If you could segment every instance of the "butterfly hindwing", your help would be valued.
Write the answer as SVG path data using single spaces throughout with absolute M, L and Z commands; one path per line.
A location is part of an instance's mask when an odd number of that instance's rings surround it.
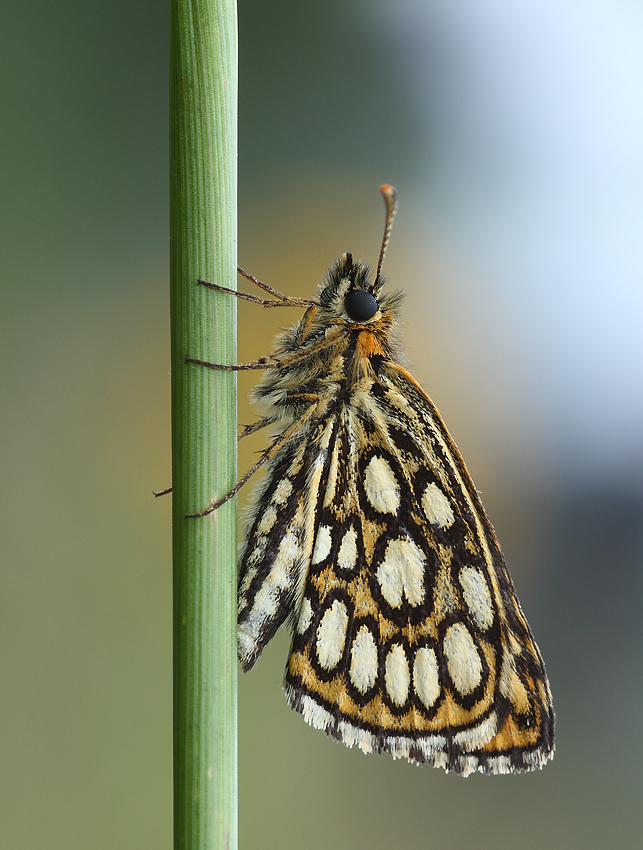
M 490 525 L 477 522 L 470 500 L 475 490 L 464 468 L 454 477 L 455 449 L 436 411 L 416 384 L 401 393 L 395 384 L 407 380 L 403 371 L 376 383 L 337 413 L 337 425 L 329 452 L 324 499 L 318 503 L 314 545 L 284 683 L 289 701 L 310 722 L 347 744 L 443 766 L 465 774 L 477 769 L 502 772 L 533 767 L 549 747 L 550 723 L 548 688 L 529 701 L 535 681 L 546 682 L 539 657 L 521 613 Z M 503 597 L 516 609 L 507 613 Z M 407 408 L 416 391 L 414 411 Z M 513 653 L 527 644 L 532 651 Z M 490 552 L 501 558 L 496 566 Z

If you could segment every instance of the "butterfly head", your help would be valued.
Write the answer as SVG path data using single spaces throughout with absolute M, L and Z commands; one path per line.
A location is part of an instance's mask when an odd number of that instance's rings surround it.
M 326 280 L 322 287 L 319 298 L 321 307 L 334 318 L 340 318 L 349 323 L 366 323 L 378 318 L 379 304 L 375 295 L 368 265 L 359 261 L 354 261 L 351 252 L 346 252 L 329 269 Z

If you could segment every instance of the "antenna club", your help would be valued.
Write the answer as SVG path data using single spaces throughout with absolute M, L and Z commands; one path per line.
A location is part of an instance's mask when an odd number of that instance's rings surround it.
M 387 214 L 394 215 L 398 205 L 398 194 L 396 188 L 389 184 L 383 184 L 378 188 L 384 197 L 387 209 Z
M 381 278 L 381 270 L 384 257 L 389 238 L 393 220 L 397 211 L 398 201 L 397 189 L 389 184 L 384 184 L 379 187 L 386 204 L 386 220 L 381 249 L 379 257 L 373 291 L 375 294 L 379 287 Z

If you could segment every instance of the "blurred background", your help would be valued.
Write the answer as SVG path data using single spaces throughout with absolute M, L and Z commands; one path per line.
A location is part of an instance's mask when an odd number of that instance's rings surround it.
M 240 843 L 242 848 L 434 848 L 633 848 L 642 844 L 643 585 L 643 239 L 643 6 L 629 0 L 328 0 L 322 3 L 240 1 L 240 264 L 288 294 L 310 296 L 329 263 L 344 250 L 375 263 L 384 215 L 378 184 L 396 184 L 401 204 L 385 267 L 391 286 L 406 291 L 404 339 L 411 370 L 439 407 L 470 468 L 503 545 L 522 603 L 546 660 L 558 717 L 556 758 L 543 771 L 518 777 L 462 777 L 341 748 L 288 709 L 280 689 L 288 638 L 280 634 L 251 673 L 240 679 Z M 14 850 L 171 848 L 171 584 L 169 499 L 154 501 L 150 491 L 170 484 L 167 150 L 167 9 L 155 2 L 35 1 L 6 4 L 1 34 L 2 112 L 1 457 L 0 738 L 1 742 L 0 846 Z M 241 304 L 239 359 L 263 355 L 284 317 Z M 258 442 L 241 452 L 240 467 L 247 468 Z M 239 421 L 253 421 L 244 398 Z

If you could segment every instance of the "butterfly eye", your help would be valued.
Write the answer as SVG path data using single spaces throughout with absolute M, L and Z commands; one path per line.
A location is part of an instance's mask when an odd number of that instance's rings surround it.
M 362 322 L 370 320 L 377 313 L 379 306 L 375 297 L 370 293 L 362 289 L 357 289 L 347 293 L 344 303 L 345 309 L 350 319 L 356 322 Z

